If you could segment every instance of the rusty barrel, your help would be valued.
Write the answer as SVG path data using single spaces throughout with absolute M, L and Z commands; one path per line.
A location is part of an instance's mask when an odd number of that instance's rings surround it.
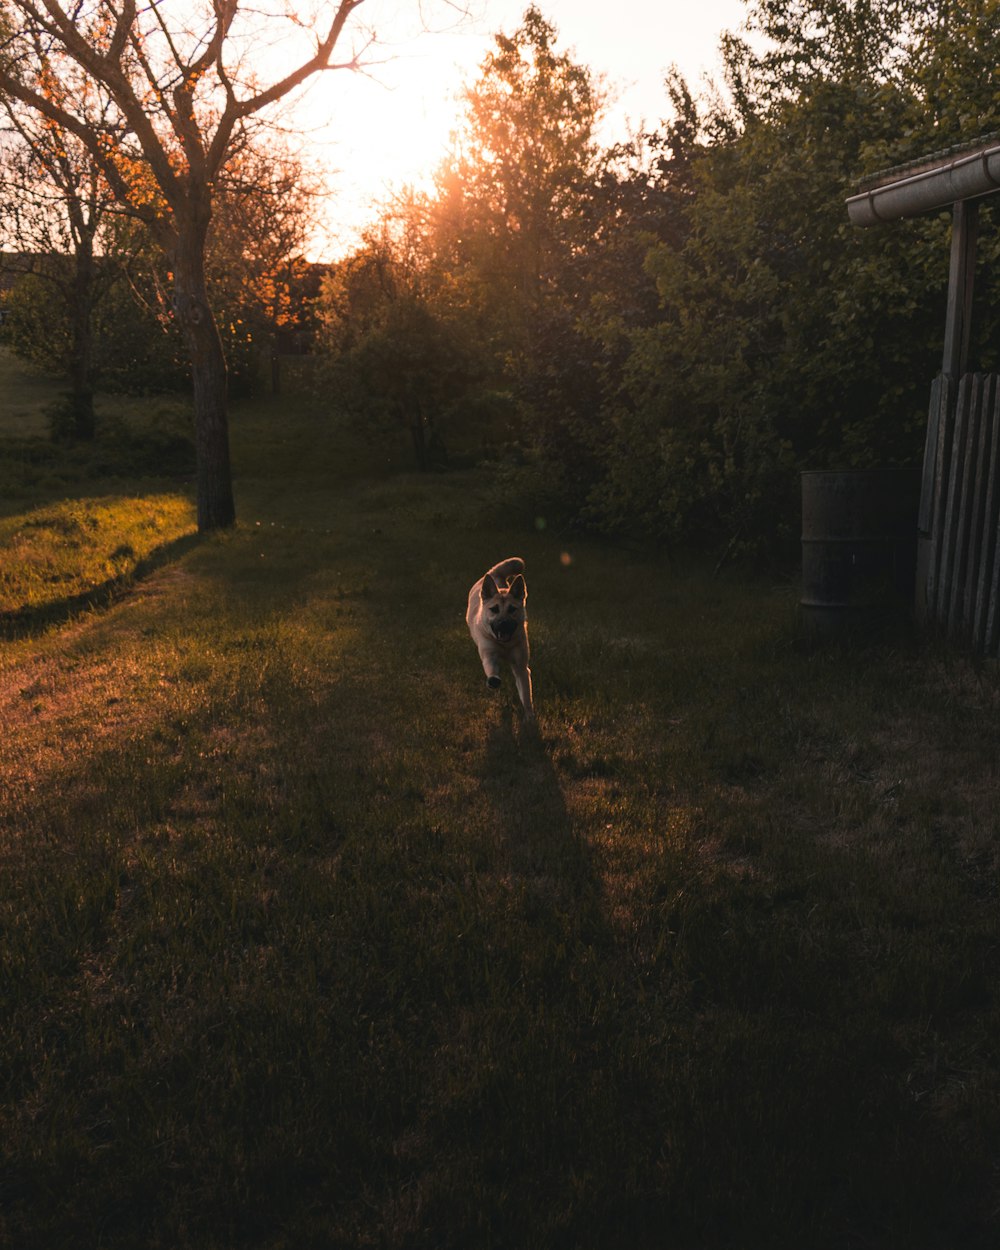
M 920 476 L 918 467 L 852 471 L 809 471 L 802 473 L 802 616 L 807 628 L 832 634 L 847 629 L 862 629 L 902 618 L 913 606 Z

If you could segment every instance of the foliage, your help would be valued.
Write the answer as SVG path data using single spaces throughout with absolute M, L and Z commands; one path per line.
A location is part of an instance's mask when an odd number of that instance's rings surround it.
M 318 177 L 302 158 L 272 136 L 265 141 L 247 142 L 233 156 L 218 180 L 217 202 L 208 239 L 206 257 L 209 298 L 222 336 L 232 393 L 237 396 L 254 390 L 262 354 L 272 352 L 281 336 L 313 328 L 309 266 L 303 257 L 321 192 Z
M 70 390 L 58 424 L 61 437 L 94 438 L 93 390 L 95 385 L 94 328 L 95 307 L 116 279 L 116 270 L 96 259 L 105 242 L 113 198 L 97 163 L 80 138 L 51 118 L 44 118 L 7 93 L 0 100 L 6 122 L 0 178 L 5 240 L 23 257 L 31 258 L 31 271 L 46 285 L 45 301 L 59 323 L 51 341 L 42 333 L 28 333 L 27 356 L 53 365 L 64 374 Z M 33 67 L 21 66 L 21 79 L 33 74 L 32 87 L 55 102 L 71 94 L 90 101 L 90 110 L 98 117 L 107 110 L 107 97 L 95 92 L 82 74 L 70 68 L 62 82 L 57 82 L 44 55 Z
M 531 6 L 513 35 L 497 34 L 495 49 L 483 60 L 478 79 L 463 92 L 465 109 L 451 153 L 438 174 L 437 245 L 457 268 L 472 267 L 489 291 L 489 298 L 505 308 L 514 321 L 539 315 L 547 297 L 558 286 L 565 257 L 580 238 L 580 211 L 588 196 L 596 155 L 593 133 L 602 99 L 590 71 L 556 49 L 557 31 Z
M 598 157 L 593 132 L 602 98 L 590 72 L 556 48 L 557 33 L 533 6 L 512 35 L 498 34 L 475 82 L 464 93 L 465 108 L 450 155 L 438 172 L 434 194 L 401 199 L 361 250 L 341 266 L 341 277 L 325 292 L 324 315 L 333 327 L 352 323 L 350 346 L 336 327 L 325 338 L 346 391 L 373 395 L 383 377 L 381 410 L 400 413 L 411 432 L 423 423 L 446 424 L 461 447 L 495 452 L 499 439 L 552 442 L 563 418 L 572 363 L 582 356 L 573 333 L 570 305 L 580 292 L 571 261 L 588 235 L 588 199 Z M 421 401 L 400 401 L 399 389 L 411 394 L 418 373 Z M 344 307 L 345 284 L 354 291 Z M 363 295 L 359 283 L 365 273 L 369 278 Z
M 189 384 L 189 372 L 183 360 L 183 345 L 159 307 L 160 277 L 148 268 L 149 258 L 140 250 L 128 257 L 112 254 L 101 259 L 98 266 L 104 275 L 103 291 L 91 310 L 92 385 L 106 390 L 139 393 L 155 393 L 179 389 Z M 43 275 L 66 265 L 65 257 L 38 258 L 32 271 L 16 279 L 8 294 L 5 339 L 21 358 L 58 373 L 64 368 L 72 337 L 73 309 L 51 299 L 51 284 Z
M 955 142 L 971 139 L 998 114 L 988 71 L 996 5 L 962 6 L 965 19 L 937 41 L 923 8 L 895 2 L 794 4 L 775 0 L 755 6 L 749 13 L 749 41 L 730 36 L 724 45 L 733 105 L 698 110 L 680 79 L 668 80 L 675 120 L 657 137 L 659 165 L 639 183 L 652 203 L 662 206 L 660 238 L 625 230 L 628 240 L 645 239 L 642 270 L 655 284 L 659 307 L 629 308 L 627 283 L 603 277 L 583 324 L 612 367 L 602 372 L 602 427 L 589 423 L 598 447 L 581 516 L 596 526 L 751 551 L 794 534 L 795 468 L 915 463 L 922 453 L 928 386 L 938 367 L 947 258 L 947 223 L 937 216 L 865 233 L 849 226 L 843 204 L 861 173 L 933 147 L 942 109 L 934 101 L 949 60 L 948 100 L 964 100 L 965 113 L 947 124 Z M 977 312 L 977 336 L 983 361 L 995 360 L 996 300 L 986 293 Z M 974 32 L 977 52 L 952 59 L 949 44 Z M 983 261 L 995 267 L 996 242 L 988 238 Z M 638 175 L 638 148 L 624 154 Z
M 508 428 L 506 482 L 540 476 L 565 519 L 609 531 L 751 552 L 794 536 L 796 468 L 908 463 L 920 456 L 928 386 L 936 366 L 947 250 L 945 223 L 937 217 L 866 235 L 851 228 L 843 206 L 863 170 L 891 162 L 902 145 L 927 145 L 926 106 L 936 68 L 920 8 L 895 0 L 842 3 L 770 0 L 749 10 L 746 37 L 728 36 L 724 44 L 731 103 L 696 101 L 678 73 L 666 78 L 670 121 L 601 153 L 592 141 L 602 97 L 589 72 L 556 49 L 556 30 L 532 7 L 513 36 L 501 35 L 465 96 L 466 112 L 433 194 L 409 199 L 383 227 L 383 252 L 436 325 L 454 334 L 462 358 L 479 364 L 453 373 L 454 386 L 486 387 L 512 395 L 520 418 Z M 369 354 L 368 376 L 406 358 L 405 336 L 420 355 L 414 321 L 382 318 Z M 348 373 L 361 361 L 328 336 L 327 345 Z M 351 314 L 357 335 L 373 332 L 357 308 Z M 984 344 L 995 338 L 990 313 L 979 323 Z M 364 252 L 344 264 L 362 271 L 373 258 Z
M 449 418 L 456 418 L 473 385 L 476 366 L 464 327 L 454 315 L 446 320 L 429 294 L 417 259 L 401 239 L 384 228 L 379 234 L 370 233 L 363 248 L 334 268 L 322 286 L 320 300 L 323 322 L 320 344 L 328 359 L 322 384 L 359 426 L 375 437 L 388 426 L 400 426 L 409 433 L 418 467 L 423 470 L 443 464 L 447 457 Z

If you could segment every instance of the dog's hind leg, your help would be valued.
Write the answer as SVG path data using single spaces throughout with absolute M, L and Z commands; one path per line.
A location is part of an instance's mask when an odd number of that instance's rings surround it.
M 526 665 L 511 665 L 517 689 L 524 711 L 525 719 L 534 719 L 532 681 L 530 668 Z

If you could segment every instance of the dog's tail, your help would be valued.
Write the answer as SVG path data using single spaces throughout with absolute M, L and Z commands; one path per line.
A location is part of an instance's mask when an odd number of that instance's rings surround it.
M 490 569 L 488 574 L 498 586 L 506 587 L 511 579 L 520 573 L 524 573 L 525 561 L 519 557 L 511 557 L 500 562 Z

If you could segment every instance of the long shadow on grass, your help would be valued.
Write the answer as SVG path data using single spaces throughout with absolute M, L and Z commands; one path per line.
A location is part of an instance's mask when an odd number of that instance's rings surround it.
M 502 707 L 487 729 L 482 782 L 483 790 L 488 799 L 499 848 L 508 859 L 511 873 L 524 878 L 553 877 L 553 884 L 571 882 L 575 893 L 597 905 L 599 890 L 588 847 L 575 831 L 559 779 L 544 740 L 535 726 L 522 724 L 512 706 Z
M 124 595 L 137 581 L 141 581 L 163 566 L 182 557 L 198 544 L 200 536 L 193 532 L 162 544 L 151 551 L 132 568 L 78 594 L 48 601 L 43 604 L 0 614 L 0 638 L 8 641 L 29 637 L 53 626 L 61 624 L 83 611 L 106 608 Z
M 496 886 L 482 891 L 489 913 L 482 918 L 488 984 L 481 986 L 471 1026 L 463 1025 L 476 1044 L 455 1058 L 447 1110 L 436 1144 L 465 1191 L 479 1195 L 476 1208 L 443 1188 L 428 1195 L 427 1226 L 449 1229 L 440 1246 L 483 1244 L 482 1227 L 490 1227 L 495 1245 L 554 1246 L 592 1244 L 586 1233 L 600 1203 L 601 1185 L 580 1184 L 580 1180 L 608 1172 L 614 1165 L 615 1126 L 621 1115 L 619 1096 L 626 1080 L 605 1071 L 613 1048 L 598 1024 L 605 980 L 616 960 L 616 942 L 605 914 L 601 880 L 587 842 L 580 835 L 543 736 L 521 725 L 519 713 L 500 706 L 488 718 L 481 767 L 479 872 Z

